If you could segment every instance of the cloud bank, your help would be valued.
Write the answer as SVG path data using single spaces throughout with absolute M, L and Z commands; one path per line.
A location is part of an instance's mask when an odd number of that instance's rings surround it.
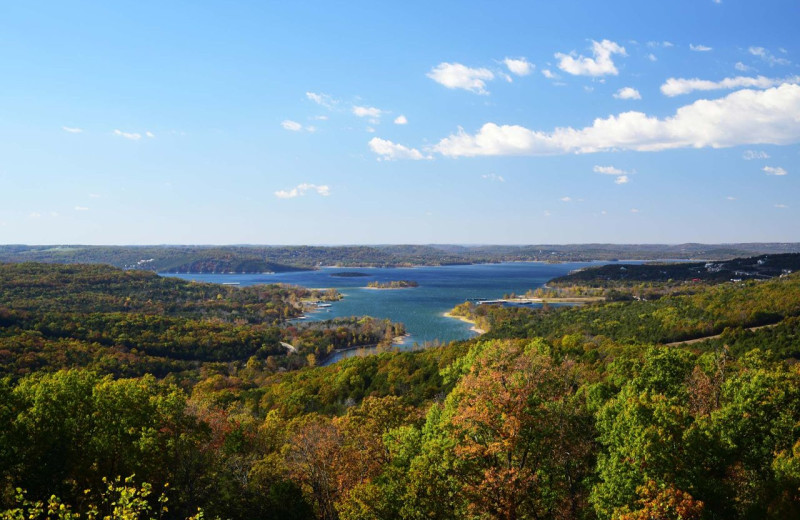
M 431 150 L 448 157 L 494 156 L 509 155 L 547 155 L 571 153 L 586 153 L 621 150 L 654 151 L 681 148 L 719 148 L 750 144 L 771 144 L 782 145 L 800 142 L 800 85 L 785 84 L 762 91 L 741 90 L 716 100 L 699 100 L 679 108 L 673 116 L 661 119 L 635 110 L 597 119 L 589 126 L 582 128 L 561 127 L 549 132 L 532 130 L 518 125 L 500 125 L 491 122 L 484 124 L 476 134 L 466 133 L 463 129 L 439 141 Z

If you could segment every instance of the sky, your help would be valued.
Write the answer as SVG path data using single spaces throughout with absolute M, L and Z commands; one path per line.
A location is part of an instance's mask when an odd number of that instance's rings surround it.
M 470 1 L 447 2 L 165 1 L 63 2 L 0 2 L 0 244 L 490 244 L 799 242 L 800 231 L 800 3 L 793 1 L 700 0 L 512 2 Z

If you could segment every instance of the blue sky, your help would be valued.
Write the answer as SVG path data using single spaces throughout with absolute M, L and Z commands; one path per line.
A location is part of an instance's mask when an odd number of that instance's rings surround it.
M 160 244 L 555 243 L 639 243 L 800 241 L 800 5 L 795 1 L 691 1 L 551 2 L 6 2 L 0 5 L 0 243 Z

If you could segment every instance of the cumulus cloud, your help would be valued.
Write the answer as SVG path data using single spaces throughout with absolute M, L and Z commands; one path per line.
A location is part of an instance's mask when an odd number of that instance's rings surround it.
M 761 170 L 763 171 L 768 175 L 783 176 L 787 175 L 787 171 L 785 169 L 781 167 L 776 167 L 766 166 Z
M 62 130 L 66 132 L 75 134 L 84 132 L 83 131 L 83 129 L 75 127 L 72 127 L 62 126 Z
M 374 136 L 368 143 L 371 150 L 379 156 L 379 160 L 389 160 L 406 159 L 415 160 L 430 159 L 430 156 L 425 156 L 418 150 L 413 148 L 409 148 L 391 141 L 382 139 Z
M 627 56 L 625 48 L 612 41 L 606 40 L 600 42 L 592 41 L 592 50 L 593 58 L 586 57 L 582 55 L 576 56 L 574 52 L 569 54 L 557 53 L 554 55 L 559 61 L 558 68 L 572 75 L 598 76 L 607 75 L 617 75 L 618 71 L 612 59 L 612 55 L 617 54 Z
M 595 165 L 593 168 L 593 172 L 608 175 L 616 175 L 615 184 L 624 184 L 629 182 L 628 172 L 610 165 L 606 166 Z
M 767 159 L 771 157 L 765 152 L 763 151 L 750 150 L 746 150 L 743 154 L 743 159 L 748 160 Z
M 544 69 L 540 72 L 548 79 L 559 79 L 559 77 L 551 71 L 548 69 Z
M 641 100 L 641 95 L 638 90 L 631 87 L 625 87 L 618 90 L 613 96 L 618 99 L 629 100 Z
M 306 97 L 313 102 L 328 109 L 333 109 L 339 102 L 339 101 L 326 94 L 322 93 L 306 92 Z
M 443 139 L 433 147 L 434 151 L 449 157 L 515 155 L 544 155 L 625 150 L 652 151 L 680 148 L 719 148 L 750 144 L 773 144 L 782 145 L 800 142 L 800 85 L 785 84 L 764 91 L 741 90 L 715 100 L 699 100 L 679 108 L 673 116 L 660 119 L 635 110 L 597 119 L 589 126 L 582 128 L 560 127 L 551 132 L 537 131 L 516 125 L 484 124 L 476 134 L 468 134 L 463 129 Z
M 280 190 L 275 192 L 274 195 L 279 198 L 286 199 L 295 198 L 300 196 L 304 196 L 307 192 L 315 192 L 322 196 L 330 196 L 330 190 L 328 185 L 319 185 L 308 183 L 302 183 L 297 186 L 288 190 Z
M 394 119 L 394 124 L 401 125 L 406 125 L 408 122 L 407 118 L 403 115 L 400 115 Z
M 560 198 L 559 200 L 563 202 L 568 202 L 572 201 L 571 197 L 567 196 Z
M 699 44 L 698 45 L 692 44 L 690 44 L 690 50 L 697 52 L 708 52 L 714 49 L 711 47 Z
M 122 137 L 131 140 L 137 140 L 141 139 L 142 135 L 138 133 L 124 132 L 120 130 L 116 129 L 113 132 L 114 135 Z
M 148 131 L 145 132 L 146 137 L 151 138 L 155 138 L 155 136 L 152 132 Z
M 88 211 L 89 209 L 88 207 L 80 206 L 75 206 L 74 209 L 76 211 Z
M 450 63 L 444 62 L 433 68 L 426 76 L 449 89 L 464 89 L 478 94 L 487 95 L 486 82 L 494 79 L 494 73 L 486 68 L 471 68 L 459 63 Z
M 652 62 L 658 61 L 657 57 L 652 53 L 651 53 L 649 54 L 648 54 L 647 58 Z
M 775 204 L 774 206 L 775 208 L 784 209 L 788 208 L 788 206 L 784 204 Z
M 749 47 L 748 52 L 752 55 L 759 57 L 763 61 L 771 66 L 780 65 L 788 65 L 792 62 L 785 58 L 781 58 L 777 57 L 764 48 L 762 47 Z
M 359 117 L 368 117 L 376 119 L 380 117 L 383 111 L 379 109 L 374 107 L 362 106 L 352 106 L 352 113 Z
M 519 58 L 508 58 L 508 57 L 503 60 L 503 62 L 511 73 L 520 76 L 526 76 L 532 73 L 536 66 L 528 62 L 526 58 L 523 57 Z
M 800 76 L 796 76 L 783 79 L 769 78 L 762 76 L 752 77 L 739 76 L 731 78 L 726 78 L 719 81 L 702 80 L 697 78 L 692 79 L 678 78 L 670 78 L 659 88 L 664 95 L 671 97 L 690 93 L 694 91 L 703 91 L 742 88 L 758 88 L 763 89 L 768 88 L 786 83 L 800 83 Z
M 735 69 L 741 72 L 748 72 L 753 70 L 753 67 L 748 66 L 741 62 L 737 62 L 734 66 Z

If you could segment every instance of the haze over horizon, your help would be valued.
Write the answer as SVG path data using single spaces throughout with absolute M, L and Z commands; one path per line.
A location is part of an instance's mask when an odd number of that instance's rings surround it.
M 153 2 L 27 2 L 7 4 L 0 11 L 0 244 L 282 244 L 643 244 L 800 242 L 800 42 L 796 29 L 800 4 L 786 0 L 759 4 L 729 0 L 684 0 L 673 2 L 641 2 L 510 4 L 407 2 L 395 5 L 354 2 L 333 7 L 312 2 L 272 3 L 237 1 L 222 6 Z

